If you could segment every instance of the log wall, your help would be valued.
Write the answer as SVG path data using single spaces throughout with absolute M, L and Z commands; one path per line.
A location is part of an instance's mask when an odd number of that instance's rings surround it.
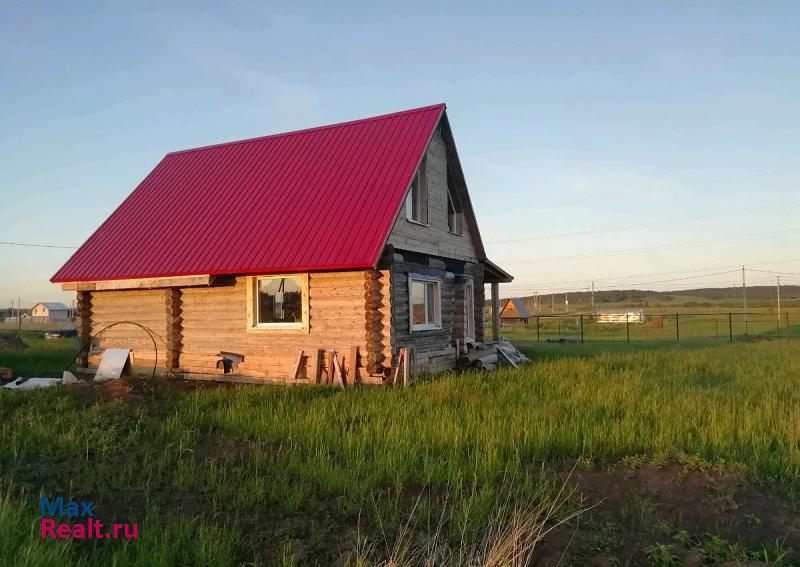
M 112 348 L 133 348 L 133 363 L 137 370 L 152 370 L 157 355 L 156 367 L 162 371 L 169 368 L 167 348 L 167 302 L 171 289 L 86 292 L 79 292 L 91 296 L 89 302 L 90 320 L 89 324 L 90 334 L 94 337 L 93 350 Z M 148 332 L 135 325 L 125 323 L 103 330 L 106 326 L 123 321 L 132 321 L 147 328 L 155 340 L 155 348 Z M 93 365 L 99 363 L 100 355 L 95 354 L 89 357 L 88 364 Z
M 232 373 L 251 378 L 278 380 L 315 378 L 318 365 L 321 381 L 333 381 L 333 353 L 335 349 L 339 365 L 352 378 L 364 382 L 381 382 L 386 366 L 391 363 L 389 287 L 389 273 L 378 269 L 310 274 L 308 279 L 309 307 L 309 326 L 302 330 L 248 330 L 247 309 L 247 277 L 230 277 L 213 286 L 120 291 L 78 291 L 79 332 L 86 342 L 112 323 L 131 321 L 146 327 L 155 336 L 158 353 L 157 370 L 216 376 L 222 374 L 219 364 L 221 352 L 234 353 L 246 358 Z M 93 354 L 79 363 L 83 366 L 98 365 L 103 348 L 132 347 L 135 371 L 150 371 L 157 354 L 148 333 L 135 325 L 119 324 L 102 332 L 93 342 Z
M 445 262 L 441 259 L 428 258 L 406 254 L 391 259 L 389 269 L 391 285 L 391 344 L 396 355 L 400 348 L 407 348 L 412 352 L 414 373 L 427 372 L 439 372 L 456 367 L 456 340 L 463 344 L 464 336 L 463 301 L 464 283 L 468 278 L 474 282 L 475 298 L 476 340 L 482 340 L 483 332 L 481 307 L 483 299 L 483 272 L 479 265 L 471 263 L 455 262 Z M 408 273 L 417 273 L 433 276 L 440 280 L 441 294 L 441 328 L 436 330 L 410 331 Z
M 384 277 L 381 272 L 369 270 L 309 274 L 309 328 L 305 330 L 248 330 L 247 311 L 247 277 L 237 277 L 231 285 L 183 289 L 181 293 L 181 314 L 182 318 L 180 362 L 181 371 L 192 373 L 216 373 L 219 352 L 229 352 L 242 355 L 246 360 L 233 371 L 241 375 L 274 380 L 292 379 L 300 349 L 304 353 L 300 363 L 299 379 L 314 378 L 315 350 L 324 349 L 327 353 L 335 349 L 341 365 L 350 368 L 354 347 L 358 348 L 356 364 L 361 377 L 382 371 L 381 363 L 391 351 L 383 320 L 388 320 L 388 302 L 385 306 L 381 293 Z M 328 356 L 321 356 L 322 380 L 330 379 L 332 374 Z M 370 368 L 368 358 L 374 363 Z

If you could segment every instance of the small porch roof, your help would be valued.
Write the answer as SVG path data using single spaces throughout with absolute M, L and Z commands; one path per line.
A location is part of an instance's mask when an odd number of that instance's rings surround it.
M 513 280 L 513 276 L 488 259 L 484 259 L 482 263 L 484 267 L 484 283 L 509 283 Z

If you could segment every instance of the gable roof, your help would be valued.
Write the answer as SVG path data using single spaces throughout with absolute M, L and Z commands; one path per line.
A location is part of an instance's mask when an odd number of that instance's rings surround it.
M 60 302 L 40 302 L 33 306 L 31 310 L 40 305 L 45 306 L 48 310 L 53 311 L 68 310 L 69 308 L 64 304 Z
M 502 317 L 503 313 L 509 305 L 512 305 L 516 312 L 518 317 L 522 319 L 526 319 L 530 317 L 530 315 L 527 309 L 524 305 L 521 299 L 517 298 L 508 298 L 506 302 L 501 310 L 500 316 Z
M 51 279 L 54 283 L 175 276 L 318 271 L 375 267 L 402 200 L 436 126 L 445 111 L 444 103 L 431 106 L 333 125 L 169 153 Z

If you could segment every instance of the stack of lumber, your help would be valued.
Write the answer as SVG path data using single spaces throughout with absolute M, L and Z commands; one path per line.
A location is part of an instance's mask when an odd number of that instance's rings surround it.
M 470 349 L 467 353 L 460 356 L 457 362 L 457 368 L 464 370 L 470 368 L 487 371 L 493 370 L 500 364 L 505 364 L 508 366 L 515 367 L 522 363 L 529 362 L 528 358 L 517 350 L 511 343 L 505 340 L 502 340 L 492 344 L 478 344 L 475 349 Z
M 461 369 L 473 368 L 483 370 L 493 370 L 496 366 L 499 359 L 497 347 L 494 344 L 480 349 L 474 349 L 463 355 L 457 360 L 457 367 Z

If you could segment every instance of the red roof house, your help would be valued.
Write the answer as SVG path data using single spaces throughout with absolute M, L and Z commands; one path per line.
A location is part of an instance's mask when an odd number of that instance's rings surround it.
M 483 286 L 511 280 L 509 275 L 487 260 L 443 103 L 361 120 L 169 153 L 51 279 L 77 293 L 84 366 L 94 366 L 103 349 L 113 346 L 133 348 L 133 366 L 197 377 L 233 376 L 250 380 L 381 382 L 391 378 L 402 348 L 417 371 L 446 369 L 455 364 L 455 345 L 483 339 Z

